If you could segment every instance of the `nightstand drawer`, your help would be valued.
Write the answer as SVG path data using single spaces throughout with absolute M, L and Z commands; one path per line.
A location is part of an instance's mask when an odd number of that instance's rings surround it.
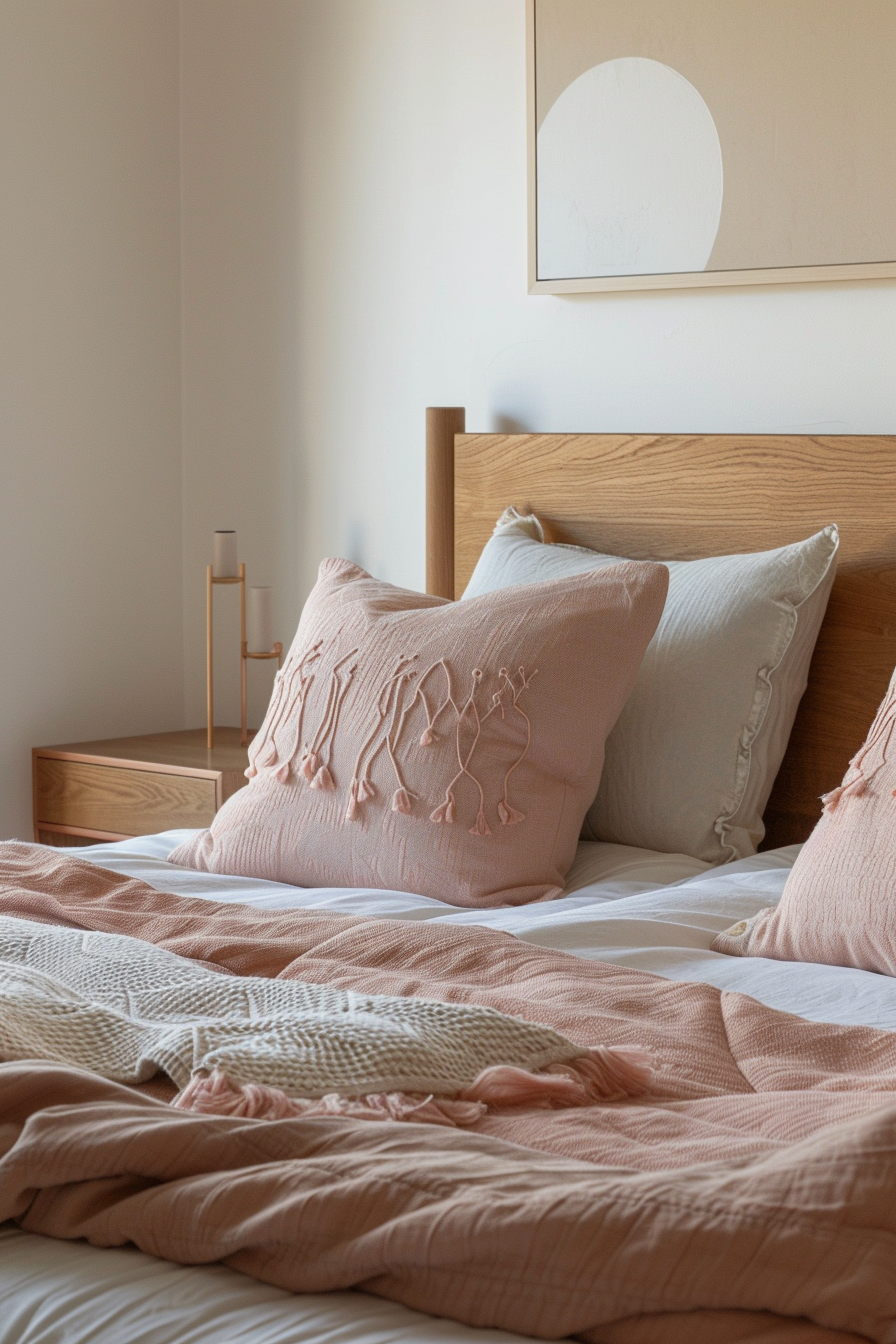
M 183 827 L 204 827 L 209 826 L 216 812 L 216 780 L 148 770 L 125 768 L 38 756 L 35 760 L 35 810 L 37 826 L 50 831 L 57 825 L 120 835 L 142 835 Z

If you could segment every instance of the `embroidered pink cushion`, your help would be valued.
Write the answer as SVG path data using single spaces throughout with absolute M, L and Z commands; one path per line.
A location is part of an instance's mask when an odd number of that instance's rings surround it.
M 714 951 L 738 955 L 837 965 L 896 975 L 896 796 L 896 740 L 896 672 L 863 747 L 853 759 L 841 785 L 823 799 L 824 813 L 796 860 L 777 908 L 766 909 L 719 935 L 712 945 Z
M 669 581 L 666 567 L 648 562 L 625 562 L 608 569 L 507 589 L 458 603 L 395 588 L 345 560 L 324 560 L 261 728 L 250 746 L 249 785 L 230 798 L 210 826 L 170 854 L 170 862 L 215 872 L 254 876 L 303 886 L 372 887 L 418 893 L 464 906 L 518 904 L 557 896 L 574 857 L 580 826 L 599 784 L 606 738 L 633 686 L 638 667 L 660 618 Z

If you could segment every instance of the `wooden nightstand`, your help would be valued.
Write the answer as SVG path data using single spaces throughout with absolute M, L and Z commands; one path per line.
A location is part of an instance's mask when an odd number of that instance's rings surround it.
M 247 782 L 243 774 L 248 762 L 247 749 L 239 744 L 239 728 L 215 728 L 215 749 L 206 748 L 206 729 L 35 748 L 33 752 L 34 835 L 39 843 L 61 846 L 73 846 L 124 839 L 174 828 L 208 826 L 224 801 Z

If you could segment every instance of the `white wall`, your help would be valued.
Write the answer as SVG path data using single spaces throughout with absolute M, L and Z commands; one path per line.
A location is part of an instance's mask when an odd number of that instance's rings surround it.
M 233 525 L 247 531 L 246 555 L 263 580 L 278 585 L 278 630 L 288 639 L 321 555 L 346 553 L 391 580 L 414 587 L 423 584 L 423 411 L 426 404 L 464 404 L 473 429 L 896 432 L 896 287 L 892 283 L 561 297 L 526 295 L 524 0 L 183 0 L 185 109 L 187 405 L 185 523 L 189 569 L 186 682 L 194 717 L 201 711 L 202 637 L 198 573 L 211 527 Z
M 211 560 L 213 530 L 235 527 L 249 585 L 277 585 L 279 635 L 289 640 L 298 614 L 297 574 L 303 523 L 299 422 L 299 200 L 297 147 L 300 107 L 301 6 L 269 0 L 183 0 L 181 42 L 183 309 L 183 509 L 185 694 L 189 724 L 205 721 L 205 567 Z M 239 722 L 239 627 L 236 589 L 215 590 L 216 667 L 215 680 L 216 722 Z M 248 665 L 253 723 L 261 721 L 274 672 L 271 663 Z
M 30 748 L 34 745 L 182 726 L 178 158 L 178 9 L 173 0 L 3 0 L 0 10 L 0 624 L 0 835 L 31 836 Z

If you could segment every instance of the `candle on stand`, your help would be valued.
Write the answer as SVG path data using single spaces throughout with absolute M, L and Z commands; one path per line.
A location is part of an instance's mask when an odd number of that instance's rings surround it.
M 268 587 L 250 587 L 248 591 L 247 616 L 247 652 L 252 653 L 271 653 L 274 643 L 272 589 Z
M 214 534 L 213 577 L 217 579 L 238 577 L 237 543 L 237 533 L 233 530 L 217 530 Z

